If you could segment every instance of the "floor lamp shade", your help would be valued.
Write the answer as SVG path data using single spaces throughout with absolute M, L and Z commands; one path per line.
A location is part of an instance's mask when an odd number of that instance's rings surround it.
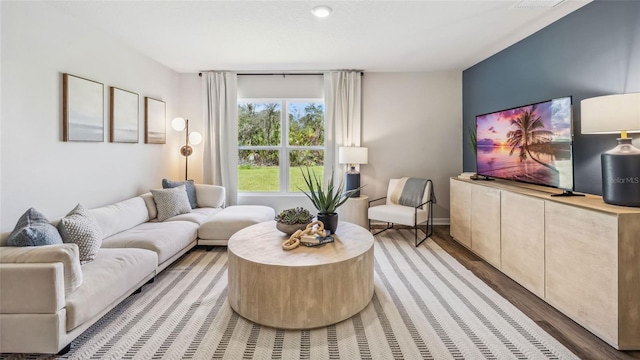
M 362 147 L 339 147 L 338 158 L 340 164 L 348 164 L 350 168 L 346 173 L 345 190 L 347 191 L 355 189 L 360 187 L 360 173 L 355 168 L 356 164 L 368 164 L 368 148 Z M 354 197 L 360 197 L 360 192 L 358 191 L 351 196 Z
M 610 95 L 586 99 L 581 101 L 581 125 L 583 134 L 604 134 L 621 133 L 616 147 L 601 154 L 603 198 L 606 203 L 618 205 L 640 207 L 640 150 L 632 145 L 632 139 L 627 138 L 627 133 L 640 133 L 640 93 L 631 93 L 629 94 Z

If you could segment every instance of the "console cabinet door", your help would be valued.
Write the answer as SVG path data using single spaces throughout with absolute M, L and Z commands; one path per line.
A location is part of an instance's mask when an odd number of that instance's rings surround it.
M 453 179 L 450 179 L 450 234 L 453 238 L 467 247 L 471 248 L 471 185 L 467 183 Z
M 617 216 L 546 201 L 545 207 L 545 230 L 546 234 L 545 245 L 546 270 L 545 300 L 568 316 L 611 344 L 618 344 L 618 229 Z
M 501 196 L 501 259 L 502 271 L 507 275 L 539 297 L 544 298 L 544 269 L 545 264 L 544 241 L 544 214 L 545 204 L 543 200 L 506 191 L 502 191 Z
M 500 200 L 501 192 L 499 189 L 479 185 L 471 187 L 471 250 L 497 268 L 501 268 L 501 236 L 500 232 L 501 220 Z

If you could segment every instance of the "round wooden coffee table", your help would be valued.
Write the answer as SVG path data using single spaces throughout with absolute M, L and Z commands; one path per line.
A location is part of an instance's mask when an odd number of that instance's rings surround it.
M 245 318 L 263 325 L 285 329 L 306 329 L 330 325 L 349 318 L 364 309 L 373 297 L 374 261 L 374 239 L 370 232 L 359 226 L 345 222 L 339 223 L 334 242 L 318 247 L 307 247 L 302 245 L 292 251 L 284 251 L 280 245 L 289 237 L 275 228 L 275 220 L 250 226 L 234 234 L 228 241 L 228 297 L 231 308 Z

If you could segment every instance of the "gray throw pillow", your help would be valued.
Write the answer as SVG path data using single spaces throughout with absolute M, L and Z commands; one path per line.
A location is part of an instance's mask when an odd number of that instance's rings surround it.
M 184 184 L 178 187 L 160 190 L 150 190 L 156 204 L 158 221 L 163 221 L 177 215 L 191 212 L 191 208 Z
M 102 242 L 102 232 L 94 216 L 83 205 L 78 204 L 73 210 L 60 220 L 58 227 L 64 243 L 74 243 L 78 245 L 80 262 L 82 265 L 95 259 Z
M 62 239 L 57 229 L 47 220 L 45 216 L 34 208 L 30 208 L 20 217 L 14 229 L 7 239 L 8 246 L 35 246 L 59 244 L 63 243 Z
M 173 181 L 166 179 L 162 179 L 162 185 L 163 189 L 173 188 L 184 185 L 186 187 L 186 191 L 189 201 L 191 208 L 194 209 L 197 207 L 197 201 L 194 180 L 180 181 Z

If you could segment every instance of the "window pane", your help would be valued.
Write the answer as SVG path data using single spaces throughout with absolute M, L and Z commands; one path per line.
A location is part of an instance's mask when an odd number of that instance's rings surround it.
M 238 190 L 241 192 L 276 192 L 280 191 L 279 155 L 279 150 L 239 150 L 238 175 Z
M 295 146 L 307 146 L 324 145 L 324 104 L 321 102 L 289 102 L 288 111 L 289 133 L 289 144 Z
M 324 151 L 322 150 L 291 150 L 289 153 L 289 161 L 290 165 L 289 172 L 289 191 L 294 192 L 299 192 L 301 189 L 308 190 L 308 189 L 302 175 L 302 171 L 306 171 L 307 167 L 311 173 L 315 173 L 319 179 L 323 179 Z
M 277 146 L 281 144 L 281 103 L 242 102 L 238 104 L 238 134 L 239 146 Z

